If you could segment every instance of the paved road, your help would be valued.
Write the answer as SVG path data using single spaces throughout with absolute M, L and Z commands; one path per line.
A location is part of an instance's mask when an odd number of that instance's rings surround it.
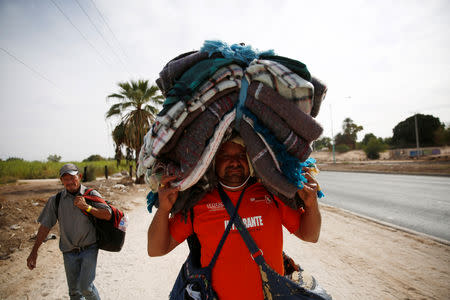
M 326 196 L 321 202 L 370 217 L 450 241 L 450 177 L 379 174 L 369 173 L 339 172 L 323 171 L 317 177 Z

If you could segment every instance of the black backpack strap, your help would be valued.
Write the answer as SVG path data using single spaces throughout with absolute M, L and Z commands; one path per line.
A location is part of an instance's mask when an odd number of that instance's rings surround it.
M 231 212 L 229 212 L 230 216 L 230 220 L 221 239 L 211 260 L 208 266 L 212 270 L 213 267 L 224 244 L 227 237 L 232 227 L 233 223 L 235 223 L 235 219 L 238 215 L 237 212 L 244 194 L 247 187 L 247 185 L 242 191 L 240 195 L 235 209 Z M 220 193 L 221 188 L 220 184 L 218 188 Z M 223 190 L 221 192 L 225 193 Z M 231 204 L 231 199 L 230 202 Z
M 278 208 L 278 203 L 275 199 L 273 194 L 269 191 L 267 191 L 271 199 L 274 203 L 277 208 Z
M 197 236 L 194 231 L 187 239 L 188 246 L 191 254 L 196 265 L 200 266 L 201 265 L 200 261 L 201 251 L 201 246 Z M 193 229 L 193 223 L 194 213 L 193 208 L 190 208 L 190 211 L 191 225 Z
M 190 212 L 191 224 L 193 228 L 194 220 L 194 210 L 192 206 L 190 209 Z
M 262 265 L 265 261 L 262 250 L 260 250 L 254 241 L 243 222 L 241 218 L 237 213 L 237 211 L 228 196 L 223 190 L 222 187 L 219 187 L 219 193 L 222 201 L 229 215 L 235 214 L 234 223 L 245 243 L 250 252 L 252 258 L 258 265 Z M 231 219 L 230 222 L 231 224 Z
M 56 212 L 56 216 L 58 220 L 59 217 L 59 206 L 61 198 L 62 192 L 63 191 L 61 191 L 57 193 L 55 197 L 55 202 Z

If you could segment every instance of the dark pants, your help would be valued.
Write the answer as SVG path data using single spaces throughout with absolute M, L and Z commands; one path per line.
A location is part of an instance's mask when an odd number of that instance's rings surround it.
M 96 288 L 93 283 L 95 276 L 98 252 L 97 246 L 93 245 L 84 250 L 78 251 L 67 252 L 63 254 L 66 275 L 69 291 L 70 300 L 80 299 L 95 300 L 99 300 L 100 297 Z

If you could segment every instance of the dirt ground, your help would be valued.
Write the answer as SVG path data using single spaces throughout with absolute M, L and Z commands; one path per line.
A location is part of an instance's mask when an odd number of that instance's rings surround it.
M 421 235 L 416 235 L 371 221 L 332 207 L 322 206 L 323 224 L 321 239 L 318 244 L 306 244 L 286 236 L 285 247 L 291 256 L 318 279 L 321 284 L 337 299 L 450 299 L 450 243 L 442 243 Z M 26 267 L 26 259 L 34 242 L 33 238 L 38 227 L 36 219 L 49 197 L 63 187 L 56 179 L 55 180 L 26 181 L 0 186 L 0 299 L 67 299 L 66 285 L 61 255 L 58 249 L 58 239 L 51 239 L 40 247 L 37 269 L 31 272 Z M 164 259 L 148 260 L 145 254 L 145 231 L 151 219 L 145 209 L 146 186 L 135 185 L 125 178 L 93 181 L 84 185 L 98 189 L 106 199 L 126 212 L 135 216 L 139 232 L 127 234 L 128 249 L 112 257 L 121 259 L 118 263 L 126 262 L 130 278 L 127 282 L 134 291 L 119 297 L 117 286 L 108 293 L 108 285 L 115 282 L 120 286 L 125 283 L 116 277 L 114 267 L 100 266 L 98 280 L 104 299 L 157 299 L 166 298 L 182 262 L 186 256 L 186 248 L 176 256 L 169 256 Z M 376 167 L 380 171 L 391 172 L 386 166 L 399 173 L 415 173 L 417 168 L 423 172 L 429 167 L 442 170 L 440 175 L 450 175 L 448 161 L 411 163 L 385 162 Z M 153 267 L 167 275 L 160 275 L 153 279 L 153 284 L 134 280 L 134 274 L 145 278 L 155 276 Z M 319 163 L 321 170 L 329 170 L 328 165 L 344 170 L 357 164 L 344 163 L 338 164 L 323 164 Z M 50 232 L 59 237 L 56 227 Z M 373 167 L 375 163 L 364 163 Z M 134 234 L 136 241 L 130 242 Z
M 47 180 L 23 180 L 12 184 L 0 185 L 0 261 L 7 260 L 11 253 L 28 247 L 33 240 L 37 231 L 37 225 L 36 221 L 39 214 L 45 205 L 49 197 L 55 194 L 63 188 L 62 184 L 56 179 L 49 179 Z M 134 185 L 129 178 L 116 177 L 109 180 L 101 180 L 84 183 L 86 186 L 97 189 L 110 203 L 126 210 L 129 209 L 127 203 L 122 203 L 123 196 L 145 189 L 145 186 Z M 58 226 L 55 226 L 51 233 L 58 235 Z

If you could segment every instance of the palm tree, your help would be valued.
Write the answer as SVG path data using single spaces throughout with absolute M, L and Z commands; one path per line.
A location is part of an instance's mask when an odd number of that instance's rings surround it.
M 120 148 L 123 144 L 133 149 L 136 154 L 135 160 L 137 165 L 140 151 L 143 141 L 145 135 L 154 121 L 159 109 L 153 105 L 162 105 L 164 97 L 158 94 L 159 89 L 156 85 L 149 86 L 148 80 L 141 80 L 135 81 L 131 80 L 128 82 L 119 82 L 120 92 L 108 95 L 106 99 L 114 99 L 120 101 L 112 105 L 106 114 L 106 118 L 110 118 L 114 116 L 120 117 L 121 123 L 115 128 L 113 132 L 123 130 L 123 135 L 115 141 L 116 147 Z M 143 180 L 137 178 L 135 182 L 140 182 Z M 120 136 L 119 132 L 115 132 Z
M 125 125 L 123 121 L 121 123 L 116 126 L 112 132 L 112 135 L 115 146 L 116 147 L 115 152 L 115 158 L 117 162 L 117 167 L 119 167 L 121 159 L 123 159 L 122 146 L 125 145 Z

